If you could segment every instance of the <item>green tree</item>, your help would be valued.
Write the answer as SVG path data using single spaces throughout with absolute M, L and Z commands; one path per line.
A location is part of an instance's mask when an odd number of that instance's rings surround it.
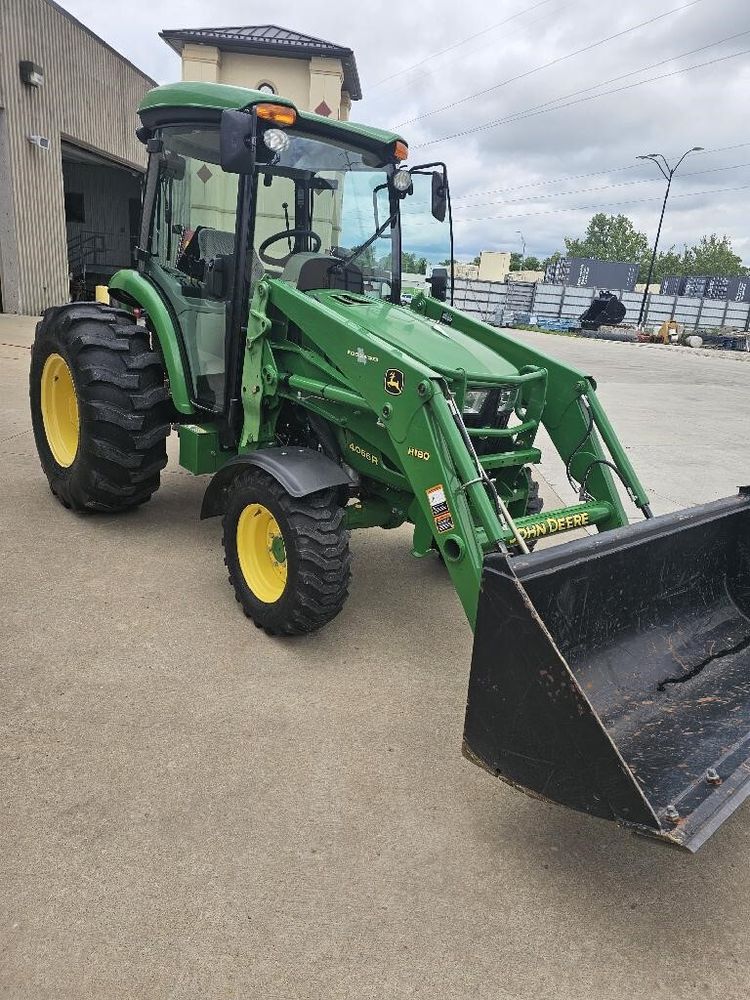
M 685 273 L 685 261 L 684 254 L 680 254 L 676 252 L 674 246 L 666 251 L 658 253 L 655 263 L 652 279 L 652 283 L 660 283 L 664 278 L 674 275 L 681 275 Z M 646 266 L 646 273 L 643 279 L 645 281 L 648 271 Z
M 687 248 L 684 259 L 683 273 L 689 275 L 718 275 L 726 277 L 748 275 L 748 268 L 744 266 L 742 260 L 734 251 L 729 237 L 725 235 L 721 237 L 714 233 L 708 236 L 703 236 L 698 243 L 691 247 Z
M 357 262 L 360 268 L 365 272 L 372 272 L 376 266 L 376 262 L 372 245 L 362 252 Z
M 543 270 L 543 265 L 538 257 L 532 256 L 522 257 L 521 253 L 511 252 L 510 271 Z
M 646 235 L 636 230 L 631 220 L 626 215 L 608 215 L 604 213 L 597 213 L 591 218 L 583 238 L 578 239 L 564 238 L 567 256 L 576 257 L 589 257 L 604 261 L 635 262 L 647 265 L 649 258 L 649 243 Z
M 425 257 L 419 257 L 414 253 L 407 251 L 402 251 L 402 270 L 411 273 L 418 273 L 425 274 L 427 269 L 427 261 Z
M 665 251 L 657 254 L 652 280 L 656 283 L 671 275 L 685 276 L 707 275 L 736 276 L 749 274 L 749 269 L 743 265 L 741 258 L 735 253 L 727 236 L 720 237 L 713 234 L 702 238 L 693 247 L 686 246 L 683 253 L 678 253 L 673 246 Z

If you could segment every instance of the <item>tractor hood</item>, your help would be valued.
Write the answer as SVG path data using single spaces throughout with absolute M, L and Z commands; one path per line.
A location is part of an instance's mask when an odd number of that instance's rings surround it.
M 455 378 L 460 369 L 470 376 L 488 377 L 499 382 L 506 376 L 518 375 L 518 370 L 502 358 L 500 354 L 444 323 L 431 320 L 408 308 L 345 291 L 327 290 L 308 293 L 348 321 L 356 323 L 369 333 L 400 349 L 428 367 L 449 378 Z

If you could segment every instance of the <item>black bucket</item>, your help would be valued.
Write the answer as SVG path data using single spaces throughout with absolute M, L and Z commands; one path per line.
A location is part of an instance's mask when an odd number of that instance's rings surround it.
M 744 487 L 740 495 L 523 556 L 489 555 L 485 562 L 473 654 L 464 737 L 465 755 L 492 773 L 531 794 L 632 827 L 695 852 L 750 793 L 750 492 Z

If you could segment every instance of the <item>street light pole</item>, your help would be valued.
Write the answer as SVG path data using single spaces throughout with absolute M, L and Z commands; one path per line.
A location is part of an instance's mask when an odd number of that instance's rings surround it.
M 521 268 L 522 270 L 526 255 L 526 242 L 522 232 L 520 230 L 515 232 L 521 237 L 522 252 L 521 255 Z
M 648 295 L 655 264 L 662 227 L 673 178 L 677 170 L 683 161 L 690 153 L 702 151 L 704 147 L 693 147 L 684 153 L 672 168 L 669 163 L 661 153 L 654 153 L 638 156 L 637 159 L 653 161 L 667 181 L 667 185 L 653 249 L 645 287 L 641 303 L 638 321 L 638 327 L 642 326 L 644 319 Z

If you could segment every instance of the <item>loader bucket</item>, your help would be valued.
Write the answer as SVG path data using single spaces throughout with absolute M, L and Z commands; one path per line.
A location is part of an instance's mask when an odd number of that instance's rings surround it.
M 470 679 L 464 738 L 465 755 L 492 773 L 531 794 L 595 816 L 611 819 L 695 852 L 750 793 L 750 491 L 745 487 L 737 496 L 523 556 L 489 555 L 485 561 Z

